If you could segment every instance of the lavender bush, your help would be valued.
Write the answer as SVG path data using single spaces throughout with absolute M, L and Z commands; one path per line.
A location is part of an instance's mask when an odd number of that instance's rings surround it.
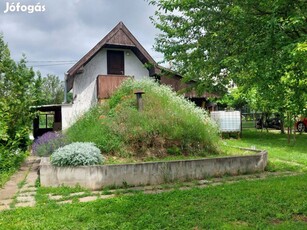
M 35 140 L 32 146 L 32 151 L 34 155 L 41 156 L 50 156 L 53 152 L 59 148 L 69 144 L 69 143 L 66 137 L 62 134 L 58 132 L 47 132 Z

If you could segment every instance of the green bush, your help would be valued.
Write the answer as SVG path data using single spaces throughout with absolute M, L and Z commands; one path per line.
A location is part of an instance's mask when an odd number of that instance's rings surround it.
M 21 149 L 17 148 L 10 147 L 4 146 L 0 144 L 0 187 L 4 186 L 3 185 L 15 171 L 19 168 L 21 164 L 24 160 L 28 153 L 29 152 L 22 151 Z
M 75 166 L 94 165 L 101 164 L 104 160 L 104 159 L 101 154 L 99 149 L 96 147 L 94 143 L 85 143 L 77 142 L 65 146 L 58 149 L 51 155 L 51 163 L 56 166 Z
M 152 155 L 159 157 L 170 154 L 182 154 L 205 155 L 219 152 L 218 145 L 219 140 L 217 127 L 212 122 L 206 111 L 195 106 L 195 104 L 178 95 L 168 86 L 160 85 L 152 80 L 146 80 L 141 81 L 127 80 L 121 86 L 107 102 L 102 105 L 97 106 L 87 113 L 67 131 L 67 135 L 73 141 L 92 141 L 106 154 L 125 155 L 141 157 Z M 145 93 L 143 96 L 143 101 L 144 107 L 142 112 L 139 112 L 136 107 L 136 97 L 133 92 L 138 89 L 142 89 Z M 176 153 L 173 152 L 174 148 Z

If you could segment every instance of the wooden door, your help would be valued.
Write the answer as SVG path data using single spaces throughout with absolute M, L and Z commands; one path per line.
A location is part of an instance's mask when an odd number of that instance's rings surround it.
M 122 75 L 124 75 L 124 51 L 118 51 L 108 50 L 107 53 L 107 74 Z

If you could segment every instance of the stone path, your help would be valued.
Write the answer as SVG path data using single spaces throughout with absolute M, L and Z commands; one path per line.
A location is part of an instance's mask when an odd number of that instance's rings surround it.
M 64 204 L 78 202 L 87 202 L 94 201 L 98 199 L 107 199 L 112 198 L 117 196 L 128 195 L 132 195 L 136 193 L 152 194 L 156 194 L 164 192 L 176 190 L 177 189 L 182 190 L 186 190 L 194 188 L 204 188 L 210 186 L 215 186 L 232 183 L 237 183 L 243 180 L 262 180 L 270 177 L 274 177 L 291 176 L 299 175 L 302 173 L 288 172 L 266 172 L 262 173 L 249 175 L 242 175 L 230 177 L 217 178 L 213 178 L 206 180 L 201 180 L 190 182 L 184 182 L 177 184 L 169 184 L 150 186 L 141 186 L 124 188 L 112 189 L 105 189 L 102 191 L 82 192 L 72 193 L 68 195 L 62 196 L 64 195 L 52 194 L 53 193 L 48 194 L 48 199 L 57 203 L 58 204 Z
M 105 189 L 101 191 L 87 191 L 71 193 L 67 195 L 52 194 L 52 193 L 46 195 L 48 200 L 51 202 L 55 202 L 58 204 L 64 204 L 78 202 L 87 202 L 94 201 L 98 199 L 107 199 L 123 195 L 132 195 L 136 193 L 155 194 L 170 191 L 177 189 L 182 190 L 186 190 L 197 187 L 198 188 L 204 188 L 210 186 L 216 186 L 229 183 L 236 183 L 243 180 L 261 180 L 270 177 L 278 177 L 296 175 L 298 175 L 302 173 L 284 172 L 264 172 L 264 173 L 217 178 L 212 178 L 205 180 L 201 180 L 190 182 L 185 182 L 174 184 L 169 184 L 150 186 L 143 186 L 113 189 Z M 35 206 L 36 202 L 35 200 L 36 190 L 35 184 L 38 177 L 37 173 L 40 159 L 31 155 L 26 161 L 18 172 L 14 175 L 11 178 L 1 190 L 0 188 L 0 211 L 20 207 L 30 207 Z
M 0 211 L 16 207 L 35 206 L 35 198 L 36 190 L 35 183 L 38 177 L 37 173 L 40 159 L 34 156 L 29 156 L 26 160 L 22 165 L 19 171 L 13 175 L 10 179 L 0 191 Z

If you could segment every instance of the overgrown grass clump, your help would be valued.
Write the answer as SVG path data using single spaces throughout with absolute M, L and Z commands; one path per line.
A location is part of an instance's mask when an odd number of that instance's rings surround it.
M 218 153 L 218 142 L 219 140 L 217 128 L 211 121 L 206 112 L 202 109 L 197 107 L 191 102 L 173 92 L 169 87 L 159 84 L 152 80 L 147 79 L 141 81 L 127 80 L 121 86 L 107 102 L 95 107 L 85 115 L 69 129 L 67 133 L 68 137 L 71 141 L 93 142 L 100 148 L 103 153 L 121 156 L 153 157 L 163 157 L 167 155 L 201 155 L 214 154 Z M 144 91 L 143 98 L 144 107 L 142 112 L 138 111 L 136 105 L 136 97 L 133 91 L 142 89 Z

